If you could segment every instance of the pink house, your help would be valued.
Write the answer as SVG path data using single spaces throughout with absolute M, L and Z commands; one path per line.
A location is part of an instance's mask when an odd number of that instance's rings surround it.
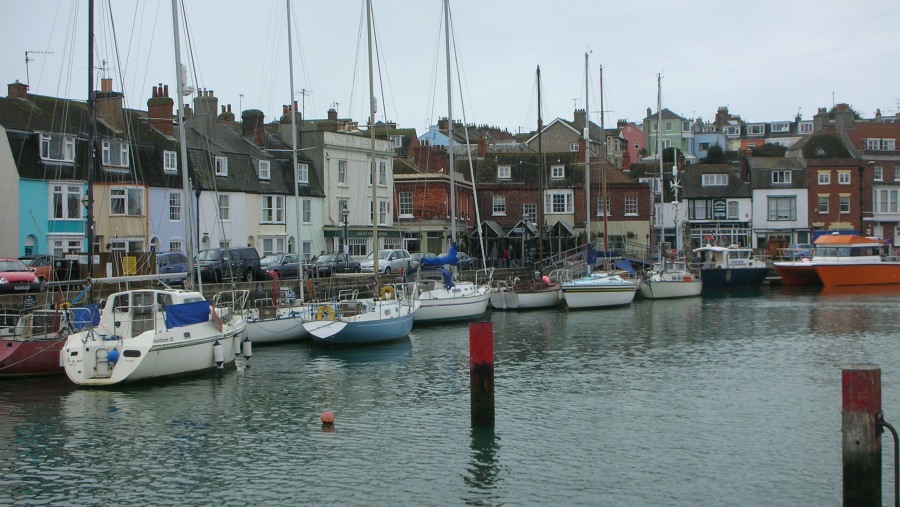
M 619 132 L 619 137 L 625 139 L 627 145 L 627 149 L 623 151 L 623 169 L 627 171 L 632 163 L 636 163 L 640 162 L 641 156 L 641 150 L 645 149 L 644 142 L 644 138 L 641 126 L 634 123 L 623 120 L 618 120 L 617 125 Z

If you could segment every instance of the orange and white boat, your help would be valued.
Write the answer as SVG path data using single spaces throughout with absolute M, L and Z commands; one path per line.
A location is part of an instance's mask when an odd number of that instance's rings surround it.
M 900 284 L 900 261 L 887 259 L 883 256 L 886 241 L 854 235 L 833 234 L 820 236 L 815 242 L 815 252 L 812 260 L 782 263 L 776 262 L 775 266 L 786 285 L 792 285 L 815 283 L 812 274 L 818 279 L 818 283 L 826 287 Z

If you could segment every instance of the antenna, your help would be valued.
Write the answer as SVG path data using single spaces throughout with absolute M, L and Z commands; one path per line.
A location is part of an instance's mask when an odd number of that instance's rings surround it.
M 313 91 L 304 88 L 297 92 L 295 92 L 300 94 L 301 96 L 301 108 L 302 118 L 306 118 L 305 111 L 305 96 L 310 95 L 314 92 Z
M 29 58 L 29 54 L 53 54 L 53 51 L 33 51 L 25 50 L 26 76 L 26 83 L 29 87 L 30 85 L 29 61 L 30 62 L 35 60 L 33 58 Z

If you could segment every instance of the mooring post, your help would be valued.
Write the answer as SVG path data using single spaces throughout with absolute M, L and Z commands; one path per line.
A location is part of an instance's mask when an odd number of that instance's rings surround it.
M 843 455 L 843 505 L 858 507 L 882 505 L 882 471 L 879 417 L 881 413 L 881 371 L 877 365 L 867 364 L 847 365 L 842 372 L 842 421 Z
M 470 365 L 471 415 L 472 426 L 494 426 L 494 369 L 493 346 L 493 330 L 491 322 L 472 322 L 469 327 Z

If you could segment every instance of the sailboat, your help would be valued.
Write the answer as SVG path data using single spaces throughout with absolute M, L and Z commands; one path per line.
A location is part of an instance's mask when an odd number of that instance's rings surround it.
M 664 174 L 663 167 L 661 125 L 661 76 L 658 74 L 657 152 L 659 157 L 660 207 L 660 235 L 657 247 L 658 255 L 658 260 L 645 275 L 640 284 L 641 296 L 648 299 L 661 299 L 700 296 L 703 286 L 698 274 L 690 271 L 687 263 L 682 259 L 668 258 L 663 250 L 664 239 L 664 228 L 662 224 L 662 205 L 664 193 L 663 188 Z M 675 203 L 678 201 L 677 192 L 678 188 L 677 177 L 677 156 L 673 169 L 673 178 L 672 185 Z
M 496 281 L 490 300 L 492 308 L 500 310 L 519 310 L 545 308 L 556 306 L 562 302 L 562 295 L 560 281 L 542 274 L 540 269 L 531 280 L 520 280 L 516 278 L 509 284 L 503 281 Z M 539 205 L 543 204 L 544 161 L 542 146 L 542 137 L 543 125 L 541 111 L 541 85 L 540 66 L 536 69 L 538 122 L 537 133 L 538 139 L 539 177 Z M 540 229 L 541 265 L 543 262 L 543 229 L 539 224 Z M 542 223 L 541 217 L 535 217 L 538 224 Z M 524 222 L 522 227 L 528 227 Z
M 430 280 L 423 282 L 418 292 L 418 299 L 421 305 L 415 316 L 415 321 L 420 324 L 459 320 L 470 320 L 478 317 L 486 312 L 491 294 L 490 282 L 492 270 L 487 270 L 487 275 L 483 277 L 476 276 L 476 282 L 455 280 L 450 273 L 442 267 L 446 265 L 457 266 L 456 226 L 455 169 L 453 126 L 452 66 L 450 44 L 450 19 L 449 0 L 444 0 L 444 12 L 448 108 L 448 168 L 450 179 L 451 225 L 451 245 L 447 255 L 436 259 L 423 258 L 420 262 L 419 279 L 424 268 L 431 268 L 442 273 L 441 281 Z
M 636 294 L 638 286 L 635 281 L 622 277 L 620 273 L 609 271 L 606 265 L 604 270 L 590 271 L 590 261 L 587 265 L 588 273 L 584 276 L 563 282 L 561 287 L 566 306 L 573 309 L 606 307 L 627 305 L 632 302 Z M 584 131 L 585 147 L 586 226 L 587 245 L 589 261 L 592 247 L 591 239 L 590 208 L 590 122 L 588 113 L 589 54 L 585 53 L 585 127 Z M 603 168 L 606 163 L 605 146 L 605 131 L 603 127 L 602 86 L 602 67 L 601 70 L 601 132 L 604 150 L 600 161 L 601 173 L 605 172 Z M 608 253 L 608 234 L 604 234 L 604 250 Z M 602 215 L 605 228 L 607 212 L 604 208 Z M 605 194 L 601 200 L 606 208 L 606 199 Z
M 372 219 L 374 294 L 372 298 L 358 298 L 358 290 L 341 291 L 335 301 L 315 304 L 315 318 L 302 324 L 315 343 L 334 345 L 359 345 L 392 341 L 407 337 L 412 328 L 414 316 L 420 306 L 415 294 L 416 284 L 401 284 L 387 285 L 379 289 L 378 248 L 378 219 Z M 372 182 L 377 181 L 376 167 L 375 104 L 372 28 L 372 9 L 371 0 L 366 1 L 370 106 L 369 129 L 371 146 L 370 158 Z M 373 218 L 375 218 L 377 198 L 377 185 L 372 185 Z
M 249 358 L 250 342 L 245 340 L 246 321 L 230 307 L 214 307 L 198 291 L 169 289 L 131 289 L 114 293 L 106 299 L 98 323 L 78 332 L 69 334 L 62 350 L 62 360 L 68 378 L 76 384 L 88 386 L 107 386 L 187 374 L 226 366 L 234 363 L 236 355 L 242 353 Z M 182 161 L 182 178 L 184 193 L 189 191 L 186 137 L 184 121 L 183 80 L 180 58 L 177 0 L 172 1 L 179 108 L 179 127 Z M 193 252 L 191 226 L 192 221 L 191 199 L 185 199 L 185 237 L 188 252 Z M 158 274 L 94 280 L 101 283 L 105 281 L 142 281 L 158 279 Z M 189 273 L 193 256 L 187 255 Z M 93 0 L 91 0 L 91 19 L 93 15 Z M 89 38 L 93 39 L 92 25 Z

